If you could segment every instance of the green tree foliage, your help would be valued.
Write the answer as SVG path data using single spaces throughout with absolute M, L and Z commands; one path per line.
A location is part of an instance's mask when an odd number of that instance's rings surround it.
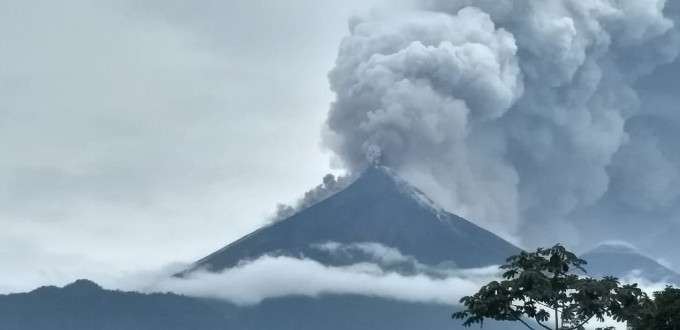
M 638 330 L 680 330 L 680 289 L 668 286 L 664 290 L 653 293 L 654 300 L 648 302 L 638 318 L 630 323 L 633 329 Z
M 482 287 L 475 295 L 463 297 L 460 301 L 465 310 L 452 314 L 453 319 L 462 319 L 464 327 L 474 324 L 482 325 L 485 319 L 520 322 L 530 329 L 548 329 L 573 330 L 580 329 L 592 319 L 603 321 L 605 316 L 611 317 L 618 322 L 627 322 L 634 319 L 642 311 L 646 295 L 635 285 L 621 285 L 615 277 L 597 279 L 581 276 L 574 272 L 581 271 L 584 276 L 586 262 L 558 244 L 550 248 L 540 248 L 531 253 L 525 252 L 509 257 L 501 268 L 504 272 L 502 281 L 493 281 Z

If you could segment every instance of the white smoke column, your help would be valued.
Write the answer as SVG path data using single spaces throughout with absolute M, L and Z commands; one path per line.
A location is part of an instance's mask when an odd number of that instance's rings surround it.
M 629 140 L 624 125 L 638 110 L 639 100 L 631 84 L 657 66 L 672 61 L 678 54 L 678 34 L 673 21 L 663 16 L 664 0 L 583 1 L 579 0 L 499 0 L 459 1 L 443 0 L 422 2 L 420 11 L 369 17 L 356 21 L 340 48 L 336 66 L 329 76 L 337 98 L 330 111 L 324 136 L 327 144 L 350 171 L 359 172 L 374 160 L 367 157 L 379 149 L 380 160 L 423 190 L 444 207 L 490 228 L 505 232 L 522 230 L 524 236 L 545 236 L 543 222 L 550 222 L 552 230 L 559 230 L 563 240 L 577 239 L 577 232 L 566 222 L 557 222 L 580 210 L 596 205 L 608 191 L 613 155 Z

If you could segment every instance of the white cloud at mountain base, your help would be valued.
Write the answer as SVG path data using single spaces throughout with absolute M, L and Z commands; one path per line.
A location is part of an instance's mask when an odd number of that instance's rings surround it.
M 456 304 L 461 297 L 475 292 L 482 285 L 498 276 L 498 268 L 494 266 L 477 269 L 459 270 L 453 275 L 437 278 L 419 274 L 413 275 L 404 275 L 391 271 L 385 271 L 380 264 L 368 262 L 336 267 L 323 265 L 317 261 L 286 256 L 264 256 L 257 259 L 245 262 L 233 268 L 217 272 L 199 270 L 188 274 L 186 278 L 173 278 L 165 280 L 149 288 L 154 291 L 169 291 L 190 296 L 218 298 L 240 305 L 254 305 L 266 299 L 290 296 L 319 297 L 325 295 L 358 295 L 383 298 L 409 302 L 417 302 L 450 305 Z

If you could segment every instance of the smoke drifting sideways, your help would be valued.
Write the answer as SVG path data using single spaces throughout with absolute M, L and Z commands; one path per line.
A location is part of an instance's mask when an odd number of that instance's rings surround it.
M 352 175 L 352 174 L 336 176 L 332 174 L 327 174 L 322 178 L 322 183 L 309 190 L 299 199 L 291 205 L 281 203 L 277 204 L 275 214 L 271 217 L 270 221 L 274 222 L 282 220 L 291 216 L 329 197 L 345 188 L 356 179 L 356 175 Z
M 414 4 L 412 10 L 369 15 L 351 20 L 350 33 L 341 44 L 335 67 L 329 74 L 331 88 L 336 94 L 323 132 L 324 144 L 335 153 L 335 161 L 352 173 L 359 173 L 371 163 L 377 153 L 382 161 L 445 208 L 507 237 L 519 237 L 526 248 L 558 241 L 568 244 L 593 245 L 602 240 L 621 239 L 646 247 L 656 233 L 649 228 L 666 228 L 679 221 L 680 156 L 674 145 L 680 136 L 680 113 L 670 105 L 677 97 L 668 91 L 665 101 L 654 95 L 653 78 L 677 66 L 674 62 L 680 49 L 680 31 L 677 26 L 677 10 L 666 6 L 665 0 L 551 0 L 543 1 L 521 0 L 429 0 Z M 665 74 L 676 84 L 680 76 Z

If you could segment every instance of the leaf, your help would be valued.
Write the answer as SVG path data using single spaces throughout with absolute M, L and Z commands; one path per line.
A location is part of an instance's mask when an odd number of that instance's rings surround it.
M 504 270 L 501 282 L 493 281 L 481 287 L 475 295 L 463 297 L 460 301 L 466 310 L 452 314 L 454 319 L 463 319 L 463 325 L 482 324 L 484 319 L 492 319 L 502 321 L 515 321 L 522 315 L 541 322 L 549 320 L 551 314 L 542 307 L 560 306 L 562 320 L 567 324 L 576 325 L 586 322 L 592 318 L 600 320 L 606 315 L 622 321 L 633 320 L 643 309 L 643 303 L 646 297 L 635 284 L 621 286 L 616 277 L 606 277 L 600 280 L 581 276 L 569 272 L 575 270 L 585 271 L 582 266 L 588 263 L 558 244 L 550 248 L 538 248 L 535 253 L 523 251 L 516 255 L 508 257 L 505 264 L 499 267 Z

